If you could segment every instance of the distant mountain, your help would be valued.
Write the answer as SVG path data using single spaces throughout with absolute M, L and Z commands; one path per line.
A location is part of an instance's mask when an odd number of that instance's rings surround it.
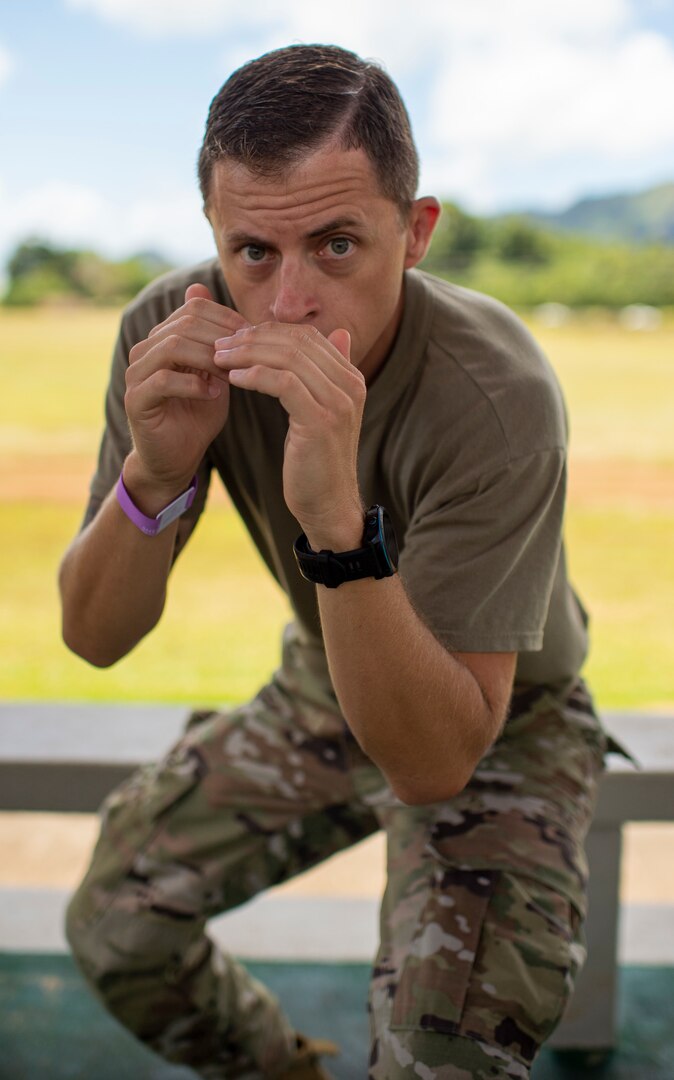
M 528 212 L 523 216 L 538 223 L 565 231 L 585 234 L 598 239 L 624 241 L 634 243 L 655 243 L 674 244 L 674 182 L 669 182 L 639 193 L 584 198 L 574 204 L 566 210 L 558 213 Z

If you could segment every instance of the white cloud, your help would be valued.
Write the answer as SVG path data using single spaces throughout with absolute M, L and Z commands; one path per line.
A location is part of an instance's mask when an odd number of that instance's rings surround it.
M 645 31 L 618 32 L 600 37 L 564 36 L 544 41 L 530 28 L 505 40 L 472 41 L 453 51 L 446 68 L 435 82 L 429 113 L 435 119 L 429 133 L 435 159 L 445 161 L 448 177 L 468 171 L 477 188 L 487 200 L 498 190 L 504 173 L 512 172 L 515 161 L 520 171 L 547 164 L 550 174 L 556 161 L 561 170 L 565 162 L 583 160 L 586 166 L 598 168 L 630 163 L 647 154 L 658 155 L 670 144 L 674 154 L 674 113 L 668 104 L 674 100 L 674 48 L 661 36 Z
M 417 18 L 407 4 L 389 0 L 342 0 L 339 5 L 320 4 L 313 0 L 253 0 L 246 7 L 233 0 L 108 0 L 64 0 L 70 9 L 88 12 L 134 31 L 155 36 L 181 35 L 202 36 L 233 28 L 277 35 L 286 43 L 291 40 L 342 41 L 346 37 L 354 50 L 376 55 L 383 51 L 393 52 L 397 61 L 415 62 L 414 54 L 419 45 L 438 45 L 438 33 L 460 40 L 486 34 L 499 36 L 502 32 L 534 25 L 542 32 L 572 34 L 580 27 L 583 34 L 602 34 L 629 19 L 633 0 L 569 0 L 563 5 L 542 5 L 539 0 L 477 0 L 471 5 L 455 0 L 426 0 Z
M 164 37 L 177 35 L 202 36 L 225 29 L 232 20 L 232 11 L 234 5 L 222 0 L 191 0 L 187 3 L 182 0 L 66 0 L 66 6 L 73 10 L 89 12 L 108 22 L 126 27 L 143 35 L 155 37 Z
M 141 250 L 155 250 L 178 262 L 207 258 L 215 250 L 209 227 L 201 211 L 201 203 L 197 192 L 177 192 L 162 198 L 140 199 L 128 205 L 115 204 L 89 188 L 71 184 L 52 182 L 34 188 L 14 197 L 0 187 L 0 263 L 4 261 L 16 244 L 30 236 L 42 238 L 63 246 L 90 247 L 111 257 L 123 257 Z
M 674 99 L 674 51 L 664 39 L 647 32 L 604 46 L 575 45 L 564 41 L 550 43 L 543 53 L 536 38 L 524 35 L 508 53 L 490 43 L 477 51 L 467 50 L 456 56 L 436 82 L 433 106 L 436 139 L 442 146 L 483 147 L 488 152 L 503 147 L 535 157 L 587 149 L 619 156 L 652 149 L 674 134 L 674 115 L 666 103 Z
M 637 0 L 566 0 L 565 4 L 542 5 L 539 0 L 479 0 L 471 4 L 449 0 L 426 0 L 419 18 L 410 17 L 409 7 L 382 0 L 344 0 L 339 7 L 315 4 L 314 0 L 271 0 L 263 6 L 253 6 L 246 14 L 246 24 L 259 30 L 255 51 L 227 53 L 226 64 L 233 67 L 254 53 L 295 41 L 330 41 L 381 59 L 397 82 L 425 87 L 425 99 L 416 102 L 413 119 L 423 163 L 422 176 L 426 189 L 456 196 L 476 209 L 489 210 L 516 196 L 517 183 L 503 181 L 518 174 L 521 197 L 532 202 L 559 203 L 576 196 L 582 187 L 611 185 L 611 175 L 626 175 L 649 155 L 660 159 L 674 144 L 674 49 L 665 36 L 639 28 Z M 537 191 L 533 174 L 546 176 Z M 532 178 L 527 192 L 527 169 Z

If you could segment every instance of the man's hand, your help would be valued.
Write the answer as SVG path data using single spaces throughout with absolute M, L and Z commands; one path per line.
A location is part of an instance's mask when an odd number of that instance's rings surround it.
M 350 340 L 347 330 L 336 329 L 326 338 L 313 326 L 270 322 L 242 329 L 216 342 L 215 363 L 220 371 L 227 371 L 232 385 L 277 397 L 289 415 L 289 427 L 285 447 L 283 473 L 284 495 L 287 505 L 306 533 L 312 548 L 348 548 L 360 545 L 363 527 L 363 509 L 358 489 L 357 452 L 366 394 L 364 377 L 349 360 Z
M 510 694 L 515 663 L 514 654 L 452 655 L 433 635 L 413 609 L 398 576 L 382 580 L 364 579 L 339 589 L 317 588 L 322 630 L 331 676 L 343 714 L 362 748 L 383 771 L 396 794 L 407 803 L 427 803 L 452 797 L 467 781 L 475 765 L 500 730 Z M 357 452 L 366 393 L 364 377 L 349 361 L 349 334 L 337 329 L 326 339 L 313 327 L 270 322 L 242 330 L 216 342 L 215 362 L 234 385 L 276 397 L 288 412 L 289 426 L 285 449 L 283 474 L 285 502 L 304 530 L 313 549 L 347 550 L 361 545 L 364 514 L 357 483 Z
M 187 287 L 184 305 L 151 330 L 147 338 L 132 348 L 127 372 L 125 405 L 135 448 L 125 466 L 125 483 L 146 512 L 154 513 L 188 486 L 209 444 L 226 422 L 229 405 L 229 389 L 226 376 L 214 362 L 214 342 L 248 325 L 240 314 L 214 301 L 206 285 L 194 284 Z

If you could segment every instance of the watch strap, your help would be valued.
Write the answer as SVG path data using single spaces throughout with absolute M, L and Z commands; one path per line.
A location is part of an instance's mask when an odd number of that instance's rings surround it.
M 380 579 L 394 575 L 397 571 L 397 543 L 386 509 L 376 503 L 366 511 L 365 516 L 362 547 L 348 551 L 335 552 L 326 549 L 316 552 L 311 548 L 306 534 L 302 533 L 294 543 L 294 552 L 299 571 L 305 579 L 328 588 L 336 588 L 347 582 L 368 578 Z
M 198 486 L 198 479 L 196 475 L 192 478 L 189 488 L 161 510 L 155 518 L 148 517 L 140 511 L 133 501 L 124 484 L 121 472 L 116 487 L 116 497 L 121 508 L 130 521 L 147 536 L 155 536 L 184 513 L 192 505 Z
M 294 548 L 296 560 L 302 576 L 313 583 L 322 584 L 329 588 L 335 588 L 346 582 L 369 577 L 380 577 L 375 554 L 369 546 L 345 552 L 335 553 L 326 549 L 316 552 L 312 550 L 306 536 L 303 532 L 295 543 Z

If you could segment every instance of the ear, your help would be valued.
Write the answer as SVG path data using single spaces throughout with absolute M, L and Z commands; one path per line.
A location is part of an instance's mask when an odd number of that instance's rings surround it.
M 441 206 L 437 199 L 429 196 L 414 200 L 407 225 L 407 243 L 404 267 L 409 269 L 417 265 L 425 256 L 429 247 L 433 232 L 441 211 Z

